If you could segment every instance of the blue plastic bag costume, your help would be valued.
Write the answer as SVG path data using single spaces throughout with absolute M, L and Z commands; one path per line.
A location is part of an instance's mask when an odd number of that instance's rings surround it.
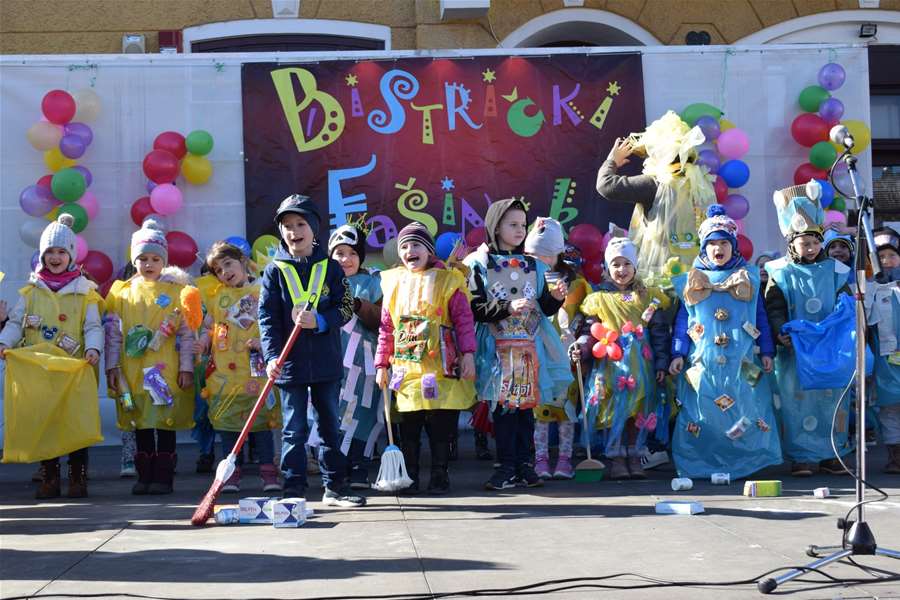
M 781 448 L 775 424 L 770 388 L 754 354 L 759 281 L 758 267 L 745 265 L 735 269 L 714 271 L 694 269 L 671 280 L 688 314 L 688 334 L 692 340 L 690 354 L 686 358 L 685 370 L 677 383 L 681 405 L 673 438 L 673 457 L 680 477 L 708 477 L 715 472 L 728 472 L 733 479 L 747 476 L 768 466 L 782 463 Z M 716 287 L 704 298 L 684 293 L 697 287 L 698 281 Z
M 897 283 L 876 285 L 866 297 L 879 306 L 869 311 L 870 319 L 869 325 L 874 325 L 874 334 L 871 339 L 875 350 L 874 377 L 876 388 L 876 406 L 883 407 L 900 404 L 900 342 L 900 291 Z

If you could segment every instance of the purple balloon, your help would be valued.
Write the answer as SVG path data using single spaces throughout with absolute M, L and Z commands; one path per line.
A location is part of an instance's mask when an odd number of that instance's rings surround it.
M 68 158 L 73 159 L 79 158 L 84 154 L 86 147 L 81 137 L 74 135 L 65 135 L 60 139 L 59 148 L 61 153 Z
M 698 118 L 695 124 L 701 129 L 707 141 L 711 141 L 719 137 L 720 131 L 720 127 L 718 121 L 712 117 L 707 115 Z
M 748 200 L 743 195 L 737 194 L 729 194 L 723 204 L 725 207 L 727 215 L 734 220 L 739 220 L 744 218 L 748 214 L 750 209 Z
M 86 187 L 90 187 L 92 180 L 92 175 L 89 169 L 81 165 L 77 165 L 71 168 L 78 171 L 84 176 Z
M 40 261 L 40 251 L 35 251 L 31 258 L 31 268 L 33 272 L 36 272 Z
M 818 83 L 825 89 L 831 91 L 839 89 L 845 81 L 846 73 L 842 66 L 836 63 L 828 63 L 821 68 L 818 74 Z
M 91 128 L 86 124 L 78 122 L 74 122 L 64 125 L 64 135 L 75 135 L 82 139 L 85 146 L 89 146 L 93 139 L 93 134 Z
M 714 174 L 718 172 L 721 162 L 717 153 L 712 150 L 703 150 L 698 155 L 697 164 L 706 166 L 710 173 Z
M 36 217 L 40 217 L 51 211 L 57 204 L 50 191 L 45 187 L 34 185 L 29 185 L 21 192 L 19 200 L 22 210 L 29 215 Z
M 830 125 L 836 124 L 842 116 L 844 112 L 844 105 L 838 98 L 830 97 L 825 100 L 820 104 L 818 114 Z
M 145 187 L 148 194 L 152 192 L 152 191 L 157 185 L 154 181 L 150 180 L 148 180 Z

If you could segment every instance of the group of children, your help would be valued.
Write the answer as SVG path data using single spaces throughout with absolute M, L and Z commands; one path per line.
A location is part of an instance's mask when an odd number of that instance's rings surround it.
M 461 411 L 475 410 L 495 436 L 497 462 L 484 487 L 491 490 L 541 486 L 546 479 L 572 479 L 576 425 L 588 411 L 582 442 L 602 451 L 612 479 L 645 478 L 641 460 L 651 439 L 670 442 L 679 475 L 704 478 L 723 471 L 742 478 L 788 458 L 794 476 L 844 472 L 832 449 L 832 438 L 841 455 L 853 451 L 848 435 L 849 397 L 842 389 L 804 390 L 797 384 L 795 348 L 781 326 L 797 318 L 817 322 L 830 315 L 851 282 L 852 241 L 845 236 L 825 238 L 823 209 L 809 187 L 794 186 L 775 194 L 780 228 L 787 242 L 787 255 L 757 267 L 738 253 L 737 225 L 718 204 L 710 207 L 698 231 L 698 255 L 686 273 L 671 277 L 671 289 L 646 284 L 638 274 L 639 249 L 628 237 L 612 237 L 605 250 L 606 279 L 594 289 L 581 275 L 560 223 L 544 217 L 529 221 L 526 203 L 514 198 L 492 202 L 485 217 L 487 242 L 466 255 L 456 249 L 446 261 L 436 257 L 434 238 L 422 223 L 409 223 L 397 236 L 400 264 L 376 274 L 364 269 L 366 233 L 356 225 L 342 225 L 322 244 L 317 238 L 321 216 L 311 199 L 296 194 L 283 200 L 275 215 L 282 243 L 260 276 L 240 248 L 220 241 L 205 256 L 209 274 L 194 282 L 183 271 L 168 266 L 165 231 L 150 217 L 131 238 L 134 276 L 114 284 L 104 300 L 75 264 L 75 235 L 66 216 L 49 225 L 40 240 L 40 261 L 0 334 L 0 357 L 10 348 L 49 340 L 95 366 L 104 354 L 106 378 L 121 430 L 135 431 L 135 495 L 172 493 L 176 459 L 176 432 L 194 426 L 195 373 L 209 419 L 227 451 L 234 443 L 268 377 L 277 384 L 251 427 L 264 491 L 302 497 L 306 491 L 310 404 L 320 439 L 317 452 L 327 506 L 365 506 L 366 498 L 352 490 L 370 486 L 366 462 L 374 456 L 388 410 L 396 424 L 411 485 L 404 493 L 420 493 L 422 431 L 426 431 L 431 452 L 427 493 L 444 494 L 450 489 L 449 467 Z M 874 386 L 883 438 L 890 455 L 887 472 L 900 473 L 900 240 L 887 236 L 878 248 L 884 270 L 868 295 L 875 362 Z M 87 448 L 69 454 L 69 497 L 86 496 Z M 38 499 L 61 494 L 59 458 L 42 461 Z M 296 323 L 303 329 L 282 365 L 277 361 Z M 550 465 L 550 429 L 558 431 L 558 461 Z M 273 431 L 281 431 L 280 465 L 275 466 Z M 224 491 L 240 490 L 240 462 Z M 832 411 L 841 398 L 836 425 L 832 433 Z M 198 318 L 195 294 L 203 301 Z

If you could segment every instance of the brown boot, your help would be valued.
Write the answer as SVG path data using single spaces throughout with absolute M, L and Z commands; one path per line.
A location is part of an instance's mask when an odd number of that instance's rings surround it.
M 900 444 L 887 445 L 888 455 L 888 461 L 884 468 L 884 473 L 891 474 L 900 474 Z
M 136 452 L 134 456 L 134 462 L 138 480 L 132 487 L 132 495 L 145 495 L 149 493 L 149 488 L 153 479 L 153 456 L 146 452 Z
M 625 480 L 630 479 L 630 474 L 627 465 L 625 457 L 614 457 L 609 462 L 609 470 L 608 475 L 611 480 Z
M 641 464 L 641 457 L 638 455 L 632 455 L 630 449 L 627 461 L 627 465 L 631 479 L 642 480 L 648 478 Z
M 154 455 L 152 482 L 149 487 L 148 494 L 155 495 L 169 494 L 173 493 L 173 484 L 176 455 L 173 453 L 158 453 Z
M 73 459 L 70 454 L 68 465 L 68 483 L 67 498 L 83 498 L 88 496 L 87 487 L 87 465 L 83 457 Z
M 47 499 L 56 498 L 61 496 L 60 474 L 60 467 L 59 458 L 41 461 L 41 471 L 42 479 L 35 496 L 36 499 Z

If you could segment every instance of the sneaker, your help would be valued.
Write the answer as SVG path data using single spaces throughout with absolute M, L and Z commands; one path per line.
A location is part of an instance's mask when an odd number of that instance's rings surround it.
M 371 485 L 368 479 L 368 474 L 365 468 L 356 467 L 351 470 L 349 478 L 351 489 L 370 489 Z
M 306 489 L 291 485 L 289 485 L 284 487 L 281 494 L 281 498 L 305 498 L 305 490 Z
M 833 458 L 819 462 L 819 468 L 822 473 L 833 475 L 851 475 L 841 464 L 837 458 Z
M 201 453 L 196 462 L 196 473 L 205 474 L 212 473 L 214 469 L 215 458 L 213 453 Z
M 232 474 L 225 483 L 222 489 L 222 493 L 235 493 L 240 492 L 241 468 L 236 466 Z
M 866 428 L 865 433 L 865 442 L 866 446 L 876 446 L 878 442 L 877 441 L 877 431 L 873 428 Z
M 343 491 L 337 492 L 326 488 L 321 501 L 327 506 L 352 508 L 365 506 L 367 502 L 365 497 L 353 494 L 348 491 Z
M 262 464 L 259 468 L 259 472 L 262 485 L 262 489 L 264 492 L 281 491 L 282 487 L 278 481 L 278 473 L 274 465 L 275 464 Z
M 791 475 L 795 477 L 808 477 L 812 476 L 815 470 L 816 465 L 809 463 L 802 463 L 796 462 L 792 464 L 791 471 Z
M 448 493 L 450 488 L 450 482 L 447 470 L 438 468 L 432 470 L 429 483 L 427 489 L 427 493 L 431 495 L 442 495 Z
M 312 453 L 307 453 L 307 475 L 316 475 L 320 473 L 320 468 L 316 456 Z
M 485 489 L 489 490 L 498 491 L 516 487 L 516 476 L 507 473 L 498 468 L 489 480 L 485 484 Z
M 518 471 L 516 479 L 517 485 L 530 488 L 542 487 L 544 484 L 543 480 L 539 477 L 531 465 L 523 465 Z
M 646 451 L 641 457 L 641 464 L 643 469 L 649 470 L 668 463 L 669 459 L 667 452 L 663 451 L 654 452 Z
M 574 478 L 574 471 L 570 457 L 562 456 L 558 458 L 556 467 L 553 475 L 553 479 L 562 480 L 569 480 Z
M 398 491 L 397 494 L 401 496 L 415 496 L 420 494 L 420 485 L 418 480 L 413 480 L 412 484 Z
M 534 470 L 539 478 L 546 479 L 551 479 L 553 476 L 550 469 L 549 460 L 547 457 L 541 457 L 536 460 Z
M 609 462 L 609 478 L 613 480 L 625 480 L 630 479 L 631 475 L 630 474 L 624 457 L 613 457 Z
M 123 461 L 121 466 L 120 473 L 120 478 L 128 478 L 135 477 L 137 473 L 133 459 L 127 461 Z

